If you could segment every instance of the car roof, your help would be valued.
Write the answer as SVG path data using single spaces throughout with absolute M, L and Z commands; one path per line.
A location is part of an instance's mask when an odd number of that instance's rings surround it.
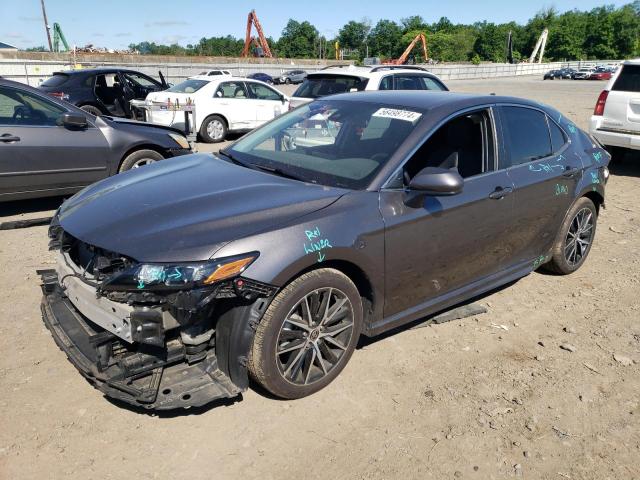
M 449 107 L 453 111 L 475 106 L 499 103 L 517 104 L 547 109 L 545 105 L 526 99 L 516 97 L 460 93 L 435 91 L 407 90 L 375 90 L 350 93 L 344 93 L 318 99 L 318 101 L 327 100 L 337 100 L 359 102 L 378 103 L 382 105 L 410 107 L 429 110 L 441 107 Z
M 640 58 L 635 58 L 637 59 L 632 59 L 626 60 L 622 63 L 624 64 L 633 65 L 640 65 Z
M 99 67 L 97 68 L 85 69 L 69 70 L 55 71 L 52 75 L 59 74 L 63 74 L 75 76 L 76 75 L 86 75 L 104 73 L 126 72 L 147 74 L 132 69 L 112 67 Z
M 323 74 L 340 75 L 355 75 L 363 77 L 371 77 L 377 74 L 383 75 L 391 72 L 398 73 L 420 73 L 435 77 L 437 76 L 426 69 L 418 66 L 388 65 L 357 66 L 353 65 L 337 65 L 335 66 L 330 66 L 312 73 L 309 75 L 319 75 Z

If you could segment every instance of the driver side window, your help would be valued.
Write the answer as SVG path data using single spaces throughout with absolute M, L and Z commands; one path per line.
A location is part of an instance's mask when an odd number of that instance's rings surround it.
M 66 111 L 65 109 L 29 93 L 6 87 L 0 87 L 0 124 L 5 125 L 48 126 L 55 126 L 59 116 Z
M 461 115 L 447 122 L 432 134 L 405 165 L 403 171 L 403 182 L 406 186 L 414 176 L 426 167 L 435 167 L 457 169 L 461 176 L 466 179 L 494 169 L 494 147 L 493 132 L 489 110 L 482 110 Z

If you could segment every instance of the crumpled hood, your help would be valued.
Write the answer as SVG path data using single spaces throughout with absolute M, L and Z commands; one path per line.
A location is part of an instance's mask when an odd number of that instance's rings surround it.
M 304 183 L 235 165 L 209 154 L 194 154 L 160 162 L 111 177 L 86 188 L 64 203 L 59 211 L 59 222 L 65 231 L 84 242 L 146 262 L 198 261 L 210 258 L 221 247 L 230 241 L 272 229 L 292 220 L 328 206 L 344 194 L 345 190 Z

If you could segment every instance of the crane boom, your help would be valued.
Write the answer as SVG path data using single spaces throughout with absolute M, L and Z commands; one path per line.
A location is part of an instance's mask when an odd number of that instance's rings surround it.
M 540 53 L 538 63 L 542 63 L 543 58 L 547 40 L 548 36 L 548 30 L 549 29 L 545 28 L 538 39 L 534 49 L 529 59 L 529 63 L 534 63 L 538 50 Z
M 59 24 L 54 22 L 53 27 L 54 34 L 53 43 L 53 52 L 60 52 L 60 43 L 61 41 L 65 49 L 64 51 L 69 51 L 70 49 L 65 37 Z
M 257 17 L 255 10 L 252 10 L 248 15 L 247 21 L 245 41 L 244 47 L 241 54 L 242 57 L 248 57 L 252 43 L 257 40 L 251 35 L 252 26 L 254 26 L 258 35 L 257 41 L 265 57 L 272 57 L 272 54 L 260 23 Z
M 419 33 L 412 41 L 400 57 L 399 59 L 391 60 L 387 63 L 397 65 L 403 65 L 406 61 L 409 55 L 419 41 L 421 41 L 423 53 L 425 61 L 428 59 L 428 55 L 426 38 L 424 33 Z

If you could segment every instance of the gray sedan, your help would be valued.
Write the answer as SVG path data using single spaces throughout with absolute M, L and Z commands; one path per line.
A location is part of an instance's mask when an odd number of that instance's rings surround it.
M 68 103 L 49 96 L 35 89 L 19 83 L 0 79 L 0 201 L 71 194 L 94 182 L 128 169 L 135 168 L 169 157 L 190 153 L 190 147 L 185 137 L 179 130 L 121 119 L 106 117 L 96 117 Z

